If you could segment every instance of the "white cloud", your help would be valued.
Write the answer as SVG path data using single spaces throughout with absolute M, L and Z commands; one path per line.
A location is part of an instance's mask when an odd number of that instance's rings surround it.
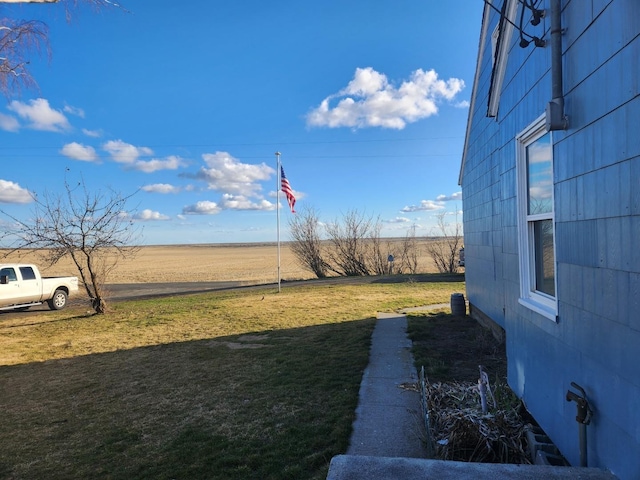
M 257 202 L 254 202 L 243 196 L 235 196 L 230 194 L 226 194 L 222 196 L 221 207 L 228 210 L 253 210 L 270 211 L 275 209 L 276 205 L 268 201 L 263 199 Z
M 94 130 L 84 129 L 83 127 L 82 132 L 83 134 L 90 137 L 94 138 L 98 138 L 102 136 L 102 131 L 100 130 Z
M 161 170 L 174 170 L 186 166 L 186 162 L 180 157 L 175 155 L 169 156 L 163 159 L 156 158 L 149 160 L 141 160 L 140 157 L 150 156 L 154 153 L 152 149 L 148 147 L 138 147 L 120 140 L 111 140 L 106 142 L 102 145 L 102 149 L 110 154 L 111 158 L 116 162 L 127 165 L 133 169 L 147 173 L 152 173 Z
M 410 223 L 412 221 L 408 218 L 404 217 L 395 217 L 394 219 L 386 220 L 385 223 L 398 224 Z
M 46 131 L 60 132 L 69 130 L 71 127 L 67 119 L 63 113 L 50 107 L 49 102 L 45 99 L 39 98 L 26 103 L 14 100 L 9 104 L 8 109 L 14 112 L 20 117 L 28 121 L 27 127 L 32 129 Z
M 353 80 L 349 83 L 347 87 L 340 92 L 340 95 L 351 95 L 365 97 L 372 95 L 384 89 L 388 86 L 388 82 L 386 76 L 377 72 L 370 67 L 363 69 L 357 67 Z
M 98 157 L 94 148 L 90 146 L 83 145 L 76 142 L 72 142 L 63 146 L 60 153 L 69 158 L 76 160 L 91 162 L 94 162 L 98 160 Z
M 445 202 L 454 201 L 458 201 L 462 199 L 462 192 L 456 192 L 451 195 L 446 195 L 442 194 L 437 196 L 435 200 L 422 200 L 419 205 L 414 205 L 406 206 L 400 210 L 406 213 L 424 211 L 430 211 L 441 210 L 445 208 Z
M 156 211 L 153 211 L 149 209 L 145 209 L 140 212 L 136 213 L 133 217 L 133 219 L 143 221 L 158 221 L 167 220 L 171 218 Z
M 419 205 L 406 206 L 400 210 L 406 213 L 421 211 L 427 211 L 440 210 L 444 208 L 444 203 L 431 200 L 422 200 Z
M 63 108 L 63 112 L 83 118 L 85 117 L 85 113 L 83 109 L 67 105 Z
M 259 195 L 262 188 L 259 182 L 268 180 L 276 171 L 264 163 L 258 165 L 242 163 L 227 152 L 217 152 L 213 154 L 203 154 L 202 157 L 207 167 L 202 167 L 195 177 L 208 182 L 208 188 L 230 194 L 250 197 Z
M 102 145 L 102 148 L 111 155 L 112 159 L 118 163 L 131 164 L 135 163 L 139 157 L 153 155 L 153 151 L 147 147 L 137 147 L 131 144 L 126 143 L 121 140 L 110 140 Z
M 144 191 L 151 193 L 159 193 L 163 194 L 178 193 L 182 190 L 178 187 L 174 186 L 170 184 L 152 184 L 150 185 L 146 185 L 141 188 Z
M 449 196 L 441 194 L 436 197 L 436 201 L 440 202 L 453 201 L 458 201 L 462 200 L 462 192 L 460 191 L 461 192 L 456 192 Z
M 20 127 L 18 120 L 14 117 L 9 115 L 5 115 L 0 112 L 0 129 L 11 132 L 15 132 L 19 131 Z
M 465 109 L 470 107 L 470 102 L 466 100 L 462 100 L 462 101 L 455 103 L 454 105 L 456 108 Z
M 549 200 L 552 198 L 553 188 L 553 182 L 549 181 L 532 186 L 529 187 L 529 197 L 533 203 L 535 201 Z M 546 208 L 550 208 L 550 205 L 545 205 Z
M 21 187 L 16 183 L 0 179 L 0 203 L 16 203 L 25 204 L 33 201 L 33 195 L 28 190 Z
M 434 70 L 424 71 L 420 69 L 413 72 L 409 80 L 404 82 L 398 87 L 391 85 L 385 75 L 368 68 L 357 68 L 353 79 L 343 90 L 324 99 L 321 104 L 307 115 L 307 126 L 326 126 L 331 128 L 346 127 L 355 128 L 378 127 L 397 129 L 403 129 L 407 123 L 412 123 L 438 113 L 438 104 L 442 101 L 452 101 L 464 87 L 464 80 L 452 78 L 446 81 L 438 79 L 438 75 Z M 334 108 L 330 105 L 332 101 L 338 101 Z
M 185 215 L 211 215 L 218 214 L 221 210 L 217 203 L 209 201 L 200 201 L 196 203 L 196 204 L 184 207 L 182 213 Z
M 175 170 L 181 167 L 186 166 L 186 162 L 181 158 L 177 156 L 170 156 L 163 159 L 154 159 L 147 161 L 138 160 L 132 165 L 135 170 L 141 171 L 146 173 L 150 173 L 161 170 Z
M 529 146 L 527 151 L 528 159 L 529 163 L 551 163 L 553 155 L 552 148 L 547 136 L 544 140 L 540 140 L 533 144 Z

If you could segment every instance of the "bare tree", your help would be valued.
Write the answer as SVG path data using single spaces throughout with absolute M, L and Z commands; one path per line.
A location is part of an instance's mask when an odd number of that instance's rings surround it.
M 320 231 L 320 220 L 316 211 L 306 206 L 302 213 L 292 218 L 289 223 L 292 238 L 291 249 L 302 266 L 316 274 L 317 278 L 324 278 L 330 273 L 345 276 L 383 275 L 391 273 L 392 265 L 395 273 L 417 273 L 419 251 L 415 236 L 415 226 L 410 230 L 402 241 L 388 239 L 384 241 L 381 237 L 382 224 L 379 218 L 368 217 L 364 214 L 354 210 L 348 212 L 340 219 L 325 225 L 326 240 L 323 240 Z M 394 257 L 393 264 L 389 261 L 390 255 Z
M 29 57 L 33 54 L 45 51 L 49 57 L 51 53 L 48 41 L 48 26 L 42 22 L 32 20 L 28 21 L 3 18 L 0 22 L 0 91 L 6 96 L 20 91 L 22 87 L 30 88 L 35 87 L 36 83 L 29 71 L 28 66 L 30 62 Z M 118 4 L 109 0 L 0 0 L 0 4 L 7 3 L 11 4 L 24 3 L 40 3 L 44 4 L 55 3 L 64 4 L 69 19 L 71 9 L 81 3 L 85 3 L 95 7 L 112 6 L 122 7 Z
M 396 255 L 396 260 L 397 264 L 395 272 L 400 274 L 406 272 L 416 275 L 418 267 L 419 248 L 416 239 L 416 227 L 414 224 L 408 231 L 400 244 L 400 250 L 399 255 Z
M 317 278 L 326 278 L 328 270 L 328 265 L 323 257 L 322 240 L 320 230 L 320 223 L 318 213 L 311 207 L 304 206 L 302 211 L 291 217 L 289 221 L 289 226 L 291 234 L 293 240 L 291 246 L 292 251 L 302 266 L 315 274 Z
M 446 221 L 448 215 L 445 211 L 436 216 L 437 220 L 437 226 L 435 227 L 436 239 L 428 243 L 427 250 L 436 265 L 440 273 L 458 273 L 458 260 L 459 250 L 462 244 L 462 225 L 458 221 L 456 213 L 456 222 L 452 225 Z
M 30 88 L 36 85 L 27 68 L 29 52 L 40 51 L 45 47 L 49 54 L 48 35 L 48 30 L 46 25 L 41 22 L 35 21 L 20 22 L 8 19 L 2 19 L 0 27 L 0 91 L 7 95 L 11 92 L 20 90 L 22 86 Z
M 359 276 L 370 275 L 373 271 L 371 267 L 372 249 L 371 239 L 375 237 L 375 232 L 379 232 L 379 219 L 375 223 L 372 217 L 367 217 L 355 210 L 345 213 L 342 224 L 337 221 L 327 224 L 326 229 L 329 241 L 332 247 L 327 255 L 331 270 L 340 275 L 351 276 Z
M 126 204 L 132 195 L 124 196 L 114 191 L 90 193 L 83 180 L 73 187 L 65 180 L 65 193 L 57 195 L 46 193 L 40 198 L 34 196 L 35 204 L 32 221 L 25 222 L 3 211 L 0 212 L 14 221 L 14 227 L 4 235 L 13 240 L 13 250 L 40 249 L 47 254 L 45 259 L 49 265 L 53 265 L 68 254 L 76 266 L 81 280 L 94 311 L 99 314 L 105 313 L 106 309 L 104 286 L 107 275 L 116 265 L 119 260 L 134 255 L 138 248 L 131 245 L 136 236 L 131 213 L 126 211 Z
M 370 273 L 377 275 L 383 275 L 389 273 L 389 266 L 388 257 L 390 253 L 390 242 L 383 243 L 382 239 L 380 235 L 382 226 L 379 220 L 372 224 L 369 232 L 367 254 L 365 258 L 368 264 Z

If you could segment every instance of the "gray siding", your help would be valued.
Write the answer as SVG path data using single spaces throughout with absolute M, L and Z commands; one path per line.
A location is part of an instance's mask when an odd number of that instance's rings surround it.
M 572 381 L 584 386 L 596 412 L 588 431 L 589 465 L 608 469 L 623 479 L 640 479 L 640 333 L 640 129 L 640 4 L 637 0 L 563 0 L 563 78 L 569 130 L 553 133 L 558 322 L 551 321 L 520 305 L 515 155 L 517 134 L 544 112 L 546 103 L 551 99 L 550 48 L 517 47 L 517 31 L 510 51 L 497 119 L 485 117 L 491 73 L 491 43 L 487 37 L 475 98 L 462 175 L 467 293 L 469 301 L 506 330 L 509 383 L 572 464 L 579 464 L 578 430 L 575 405 L 564 400 Z M 526 31 L 548 36 L 548 17 L 540 27 L 526 26 Z M 489 32 L 499 19 L 492 13 Z M 542 2 L 548 13 L 549 0 Z

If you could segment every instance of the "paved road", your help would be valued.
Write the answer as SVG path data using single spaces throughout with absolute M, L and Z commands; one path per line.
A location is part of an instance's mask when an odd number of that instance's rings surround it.
M 108 284 L 106 287 L 109 293 L 108 298 L 112 301 L 119 301 L 137 298 L 147 298 L 221 290 L 263 288 L 277 288 L 277 283 L 255 285 L 246 281 L 231 281 L 219 282 L 184 282 L 162 283 L 130 284 Z M 407 277 L 397 276 L 363 276 L 361 277 L 335 277 L 324 279 L 320 279 L 293 281 L 281 281 L 281 287 L 285 288 L 290 286 L 307 285 L 350 284 L 376 283 L 381 282 L 389 283 L 407 281 Z M 426 276 L 415 275 L 412 281 L 425 281 Z
M 187 294 L 218 290 L 225 290 L 250 286 L 248 282 L 232 281 L 225 282 L 183 282 L 161 283 L 127 284 L 110 284 L 106 285 L 107 296 L 110 301 L 119 301 L 140 298 L 147 298 L 169 296 L 179 294 Z

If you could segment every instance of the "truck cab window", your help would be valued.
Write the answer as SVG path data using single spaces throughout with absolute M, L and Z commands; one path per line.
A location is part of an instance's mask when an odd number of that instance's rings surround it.
M 23 280 L 35 280 L 36 276 L 34 271 L 32 267 L 20 267 L 20 270 L 22 277 Z
M 7 276 L 9 281 L 17 281 L 17 277 L 14 269 L 12 268 L 2 268 L 0 271 L 0 277 L 5 276 Z

